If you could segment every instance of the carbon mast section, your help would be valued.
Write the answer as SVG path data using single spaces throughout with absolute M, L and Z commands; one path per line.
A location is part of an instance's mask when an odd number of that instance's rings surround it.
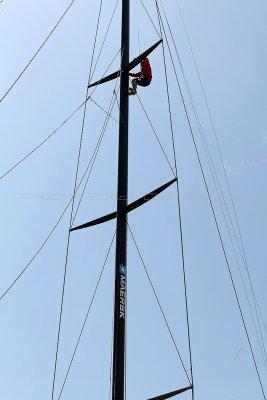
M 161 193 L 178 180 L 175 178 L 151 192 L 128 205 L 128 135 L 129 113 L 129 72 L 162 43 L 162 39 L 157 42 L 147 50 L 129 63 L 130 0 L 122 0 L 122 18 L 121 41 L 121 65 L 120 70 L 88 86 L 93 87 L 120 77 L 120 110 L 118 168 L 117 199 L 117 211 L 82 225 L 70 229 L 70 231 L 75 231 L 108 221 L 117 218 L 116 241 L 115 281 L 114 318 L 113 345 L 112 393 L 112 400 L 125 400 L 125 370 L 126 348 L 126 339 L 125 335 L 127 312 L 127 217 L 128 213 L 141 206 Z M 192 389 L 192 385 L 185 388 L 154 397 L 148 400 L 164 400 L 178 395 Z
M 115 281 L 114 321 L 113 348 L 112 394 L 112 400 L 125 400 L 125 339 L 127 290 L 127 213 L 125 210 L 127 206 L 128 190 L 128 132 L 129 110 L 129 98 L 128 94 L 129 82 L 129 78 L 128 73 L 125 69 L 129 63 L 129 42 L 130 8 L 130 0 L 122 0 L 122 21 L 121 44 L 121 65 L 120 88 L 120 115 L 119 138 L 118 173 L 117 202 L 117 219 L 116 242 Z

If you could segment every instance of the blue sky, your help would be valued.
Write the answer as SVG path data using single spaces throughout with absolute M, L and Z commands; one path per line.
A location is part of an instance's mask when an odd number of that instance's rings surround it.
M 181 6 L 210 104 L 221 146 L 226 169 L 236 203 L 249 264 L 263 316 L 267 322 L 266 301 L 266 174 L 267 152 L 266 72 L 267 68 L 266 45 L 266 4 L 263 0 L 243 1 L 180 0 Z M 176 84 L 168 59 L 170 86 L 181 193 L 196 392 L 196 399 L 252 400 L 262 398 L 214 224 Z M 98 6 L 84 0 L 76 0 L 70 11 L 38 57 L 0 106 L 0 126 L 1 172 L 5 171 L 57 127 L 84 99 Z M 51 240 L 19 282 L 0 304 L 0 384 L 2 397 L 7 400 L 36 399 L 50 399 L 60 297 L 68 226 L 67 213 Z M 4 290 L 27 263 L 49 232 L 71 196 L 82 116 L 80 111 L 58 134 L 12 173 L 0 182 L 1 208 L 1 250 L 0 291 Z M 127 375 L 128 399 L 145 399 L 187 384 L 132 242 L 129 237 L 129 291 Z M 168 192 L 132 214 L 129 220 L 186 364 L 189 368 L 186 333 L 175 188 L 170 188 Z M 115 226 L 111 223 L 72 235 L 56 389 L 58 393 Z M 63 395 L 62 399 L 108 398 L 112 323 L 114 258 L 113 247 L 97 297 Z M 67 1 L 4 0 L 0 7 L 0 30 L 1 66 L 0 93 L 4 93 L 51 29 L 67 5 Z M 137 100 L 134 96 L 130 101 L 129 196 L 132 201 L 172 178 L 169 169 Z M 116 122 L 110 121 L 84 200 L 77 216 L 77 223 L 81 223 L 115 209 L 118 130 Z M 226 187 L 206 108 L 188 44 L 175 1 L 169 0 L 164 3 L 209 146 L 225 191 Z M 151 55 L 154 79 L 151 87 L 139 91 L 167 154 L 172 160 L 172 152 L 161 49 Z M 208 181 L 255 350 L 265 389 L 267 374 L 258 347 L 253 326 L 207 164 L 203 161 Z M 105 116 L 94 104 L 89 102 L 81 164 L 82 172 L 90 158 Z M 120 46 L 120 10 L 118 10 L 94 78 L 100 77 Z M 158 37 L 139 4 L 138 9 L 142 49 L 149 47 Z M 113 82 L 97 90 L 93 98 L 107 109 L 113 89 Z M 132 0 L 131 56 L 138 55 L 136 7 Z M 115 1 L 104 1 L 98 51 Z M 145 3 L 156 21 L 154 1 L 148 0 Z M 203 148 L 196 129 L 196 136 L 201 156 L 205 161 Z M 183 394 L 181 398 L 189 399 L 191 394 Z M 196 125 L 190 110 L 194 130 Z

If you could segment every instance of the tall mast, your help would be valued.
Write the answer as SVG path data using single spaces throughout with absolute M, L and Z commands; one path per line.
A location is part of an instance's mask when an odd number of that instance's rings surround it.
M 129 36 L 130 14 L 130 0 L 122 0 L 122 20 L 121 43 L 121 66 L 120 89 L 120 115 L 119 138 L 118 173 L 117 204 L 117 220 L 116 243 L 115 280 L 114 324 L 113 364 L 112 400 L 124 400 L 125 396 L 125 343 L 126 311 L 127 275 L 127 214 L 126 210 L 128 193 L 128 130 L 129 108 L 129 98 L 128 94 L 129 80 L 128 71 L 124 72 L 129 63 Z
M 126 335 L 127 301 L 127 214 L 146 203 L 161 193 L 177 181 L 177 177 L 159 187 L 128 205 L 128 134 L 129 112 L 129 72 L 151 53 L 164 41 L 161 39 L 129 63 L 130 4 L 130 0 L 122 0 L 121 56 L 121 63 L 120 70 L 105 77 L 89 85 L 89 88 L 97 86 L 115 79 L 120 75 L 120 110 L 119 133 L 118 174 L 117 201 L 117 211 L 106 215 L 78 226 L 71 228 L 70 231 L 75 231 L 104 223 L 117 217 L 116 242 L 115 277 L 114 321 L 113 344 L 112 396 L 112 400 L 125 400 L 126 357 Z M 176 396 L 189 390 L 194 390 L 190 381 L 190 386 L 149 399 L 152 400 L 164 400 Z
M 161 39 L 129 63 L 130 25 L 130 0 L 122 0 L 122 5 L 121 48 L 121 63 L 120 70 L 102 78 L 88 86 L 89 88 L 94 87 L 118 78 L 120 75 L 120 110 L 119 133 L 118 172 L 117 199 L 117 210 L 101 217 L 70 229 L 70 231 L 74 231 L 98 225 L 117 218 L 116 239 L 115 276 L 114 317 L 113 348 L 112 393 L 112 400 L 125 400 L 126 356 L 126 335 L 127 301 L 127 214 L 146 203 L 161 193 L 177 181 L 177 178 L 175 178 L 128 205 L 128 136 L 129 114 L 129 72 L 157 48 L 164 41 Z M 190 386 L 149 399 L 152 400 L 164 400 L 176 396 L 189 390 L 194 390 L 190 381 Z

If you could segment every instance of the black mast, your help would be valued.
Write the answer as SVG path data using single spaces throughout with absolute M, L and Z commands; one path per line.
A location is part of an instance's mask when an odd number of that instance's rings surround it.
M 115 281 L 114 325 L 113 365 L 113 385 L 112 400 L 124 400 L 125 396 L 125 335 L 126 313 L 127 269 L 127 214 L 126 210 L 128 190 L 128 127 L 129 105 L 128 86 L 129 88 L 129 76 L 126 68 L 129 63 L 129 35 L 130 13 L 130 0 L 122 0 L 122 21 L 121 44 L 121 66 L 120 89 L 120 116 L 119 139 L 118 174 L 117 205 L 117 221 L 116 244 Z
M 129 71 L 133 68 L 152 52 L 162 43 L 161 39 L 129 63 L 130 4 L 130 0 L 122 0 L 122 20 L 121 43 L 121 69 L 89 85 L 90 88 L 117 78 L 120 76 L 120 112 L 119 135 L 118 174 L 117 201 L 117 211 L 72 228 L 71 231 L 75 231 L 97 225 L 111 220 L 117 217 L 116 242 L 115 279 L 114 314 L 113 353 L 112 390 L 112 400 L 125 400 L 125 376 L 126 368 L 125 355 L 126 339 L 125 335 L 126 331 L 127 305 L 127 214 L 137 208 L 141 206 L 160 194 L 178 180 L 175 178 L 128 205 L 128 134 L 129 112 Z M 191 384 L 190 386 L 149 399 L 152 400 L 165 400 L 194 388 Z

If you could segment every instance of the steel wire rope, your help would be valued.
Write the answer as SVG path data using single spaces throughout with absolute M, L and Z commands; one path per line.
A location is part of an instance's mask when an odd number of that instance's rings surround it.
M 184 239 L 182 217 L 181 205 L 180 194 L 180 188 L 178 178 L 178 170 L 176 150 L 175 146 L 174 131 L 173 119 L 172 115 L 170 98 L 169 85 L 167 73 L 167 69 L 165 53 L 165 48 L 162 43 L 163 58 L 164 62 L 164 69 L 168 109 L 170 124 L 173 153 L 176 175 L 177 179 L 176 183 L 177 199 L 177 206 L 179 226 L 179 233 L 181 252 L 182 265 L 183 281 L 184 288 L 185 308 L 187 331 L 187 336 L 189 356 L 190 365 L 190 369 L 192 389 L 192 399 L 194 400 L 194 376 L 193 369 L 192 346 L 191 331 L 190 324 L 189 309 L 188 294 L 187 279 L 185 258 L 184 243 Z M 163 37 L 162 32 L 161 25 L 159 19 L 159 25 L 160 29 L 161 37 Z M 157 1 L 156 3 L 158 8 Z
M 105 109 L 98 103 L 92 98 L 88 99 L 94 104 L 107 115 L 108 115 L 108 111 Z M 110 114 L 110 118 L 115 122 L 118 124 L 119 123 L 118 119 L 117 119 L 111 115 Z
M 119 0 L 116 0 L 115 5 L 112 12 L 107 29 L 105 33 L 104 39 L 103 39 L 101 47 L 99 52 L 97 58 L 96 62 L 92 71 L 91 78 L 93 77 L 98 64 L 103 50 L 105 44 L 111 27 L 111 25 L 113 21 L 118 5 Z
M 22 163 L 27 159 L 37 150 L 56 134 L 77 112 L 81 109 L 86 102 L 90 100 L 91 97 L 96 90 L 99 84 L 97 84 L 94 88 L 92 92 L 86 100 L 84 101 L 70 114 L 68 116 L 55 130 L 36 146 L 28 153 L 11 167 L 7 170 L 0 176 L 0 180 L 1 180 L 11 173 L 14 170 Z M 101 80 L 105 75 L 111 66 L 114 62 L 120 52 L 120 48 L 102 76 Z M 111 115 L 110 118 L 114 119 Z M 117 122 L 119 121 L 114 120 Z
M 110 103 L 109 107 L 110 113 L 110 115 L 112 111 L 114 106 L 115 101 L 119 102 L 118 101 L 117 96 L 117 91 L 116 93 L 118 80 L 119 78 L 119 73 L 116 79 L 112 97 Z M 75 211 L 73 219 L 73 224 L 75 220 L 78 212 L 86 190 L 90 174 L 89 174 L 84 186 L 81 196 Z M 102 130 L 103 134 L 104 134 L 107 128 L 109 121 L 110 120 L 106 118 L 104 122 Z M 96 158 L 95 158 L 93 163 L 94 163 Z M 113 100 L 114 98 L 114 102 Z
M 137 95 L 139 102 L 144 113 L 154 134 L 159 145 L 165 158 L 172 173 L 174 177 L 176 177 L 176 173 L 175 173 L 174 169 L 171 164 L 164 148 L 161 142 L 154 126 L 149 116 L 147 111 L 144 106 L 143 102 L 140 97 L 138 93 L 135 95 Z
M 3 4 L 3 6 L 0 11 L 0 14 L 2 14 L 8 6 L 9 4 L 9 2 L 5 3 L 7 4 Z M 2 2 L 1 0 L 0 4 L 0 6 Z
M 186 27 L 182 12 L 178 0 L 176 0 L 180 16 L 186 35 L 190 50 L 193 60 L 198 77 L 201 87 L 202 92 L 207 110 L 216 142 L 219 154 L 225 177 L 225 178 L 233 207 L 234 212 L 236 209 L 233 199 L 232 193 L 229 181 L 225 167 L 221 148 L 217 132 L 209 103 L 207 98 L 206 91 L 204 85 L 196 59 L 192 45 L 189 35 L 187 27 Z M 239 221 L 236 212 L 235 217 L 237 226 L 240 231 L 239 234 L 241 243 L 243 242 L 241 232 L 239 228 Z
M 91 79 L 92 69 L 94 58 L 96 46 L 98 35 L 100 22 L 102 9 L 103 1 L 104 0 L 100 0 L 99 7 L 98 15 L 97 19 L 96 28 L 94 39 L 92 54 L 90 64 L 88 77 L 87 82 L 85 100 L 87 99 L 89 92 L 89 86 Z M 85 102 L 83 112 L 82 122 L 81 131 L 81 136 L 83 136 L 84 132 L 86 118 L 87 106 L 88 102 Z M 73 221 L 74 201 L 73 203 L 73 207 L 71 215 L 70 225 L 70 229 L 73 223 Z M 90 175 L 91 174 L 88 174 L 88 180 Z M 77 175 L 79 171 L 79 167 L 77 173 Z M 81 152 L 81 147 L 80 150 Z M 70 230 L 69 233 L 70 235 Z
M 267 326 L 263 318 L 263 316 L 260 308 L 259 307 L 259 312 L 263 323 L 263 327 L 266 335 L 267 335 Z
M 4 298 L 10 291 L 19 280 L 29 267 L 36 258 L 41 251 L 45 246 L 61 221 L 72 201 L 73 197 L 73 195 L 68 202 L 62 213 L 50 232 L 41 245 L 26 265 L 12 282 L 8 287 L 0 296 L 0 301 L 4 299 Z M 77 186 L 77 189 L 75 193 L 75 196 L 85 178 L 92 163 L 94 159 L 95 150 L 94 150 L 90 160 Z M 99 141 L 102 135 L 100 134 L 96 145 L 95 148 L 97 148 L 98 144 Z
M 173 334 L 162 306 L 158 295 L 153 283 L 150 275 L 145 263 L 139 247 L 136 240 L 132 230 L 128 222 L 127 221 L 128 228 L 134 244 L 145 272 L 157 303 L 163 318 L 165 324 L 176 352 L 181 363 L 183 369 L 190 385 L 192 385 L 192 383 L 189 376 L 182 357 L 177 345 Z
M 103 264 L 99 275 L 97 281 L 93 294 L 90 300 L 88 308 L 84 318 L 82 326 L 75 345 L 74 350 L 65 375 L 63 383 L 61 387 L 59 395 L 57 399 L 58 400 L 60 400 L 66 384 L 72 366 L 77 353 L 78 348 L 85 329 L 88 318 L 92 309 L 93 304 L 104 272 L 106 267 L 107 262 L 112 248 L 115 237 L 116 231 L 114 233 L 111 241 Z
M 238 219 L 236 209 L 231 191 L 230 185 L 225 168 L 218 138 L 213 120 L 210 111 L 209 104 L 205 104 L 210 115 L 211 123 L 217 146 L 226 181 L 227 181 L 228 191 L 230 195 L 230 198 L 235 216 L 236 226 L 237 224 L 238 237 L 234 227 L 232 218 L 224 196 L 214 164 L 214 163 L 207 144 L 204 133 L 192 95 L 180 57 L 164 7 L 162 0 L 160 0 L 164 14 L 172 40 L 179 63 L 186 86 L 195 117 L 199 128 L 200 134 L 203 135 L 202 141 L 206 142 L 203 145 L 208 154 L 207 158 L 210 158 L 212 166 L 210 169 L 214 169 L 215 178 L 217 182 L 226 210 L 234 235 L 246 272 L 248 278 L 249 284 L 253 299 L 254 307 L 258 325 L 257 329 L 255 319 L 251 306 L 248 294 L 246 293 L 247 300 L 251 311 L 253 322 L 265 364 L 267 359 L 266 350 L 259 317 L 260 311 L 259 304 L 257 307 L 257 300 L 250 273 L 247 260 Z M 205 99 L 205 102 L 207 102 L 206 94 L 193 51 L 186 27 L 184 26 L 195 65 L 202 89 L 203 95 Z M 230 237 L 231 245 L 234 247 L 232 239 Z M 259 337 L 258 328 L 260 333 L 260 339 Z M 227 218 L 224 216 L 225 222 Z M 247 292 L 246 288 L 243 289 Z M 181 17 L 183 21 L 182 14 Z M 218 192 L 217 187 L 216 190 Z
M 174 133 L 174 129 L 170 98 L 169 83 L 167 71 L 165 48 L 164 44 L 162 42 L 162 47 L 164 66 L 164 70 L 166 90 L 169 116 L 171 134 L 173 153 L 176 174 L 177 180 L 176 179 L 177 202 L 177 206 L 179 226 L 179 234 L 181 251 L 182 267 L 184 290 L 185 306 L 185 310 L 187 330 L 187 336 L 189 356 L 190 366 L 191 379 L 192 391 L 192 400 L 195 398 L 194 391 L 194 377 L 193 368 L 192 345 L 189 310 L 188 291 L 187 280 L 186 267 L 184 245 L 184 239 L 182 217 L 181 204 L 180 197 L 180 188 L 178 178 L 178 170 L 176 150 L 175 143 Z M 161 37 L 163 37 L 161 24 L 159 19 L 159 25 Z M 156 0 L 157 12 L 158 10 L 158 4 Z
M 102 10 L 103 2 L 103 0 L 100 0 L 99 9 L 98 15 L 96 28 L 94 40 L 92 55 L 90 65 L 88 80 L 87 84 L 86 97 L 87 98 L 89 90 L 89 85 L 91 82 L 91 77 L 93 64 L 95 53 L 97 41 L 99 29 L 100 22 Z M 85 113 L 86 111 L 86 106 L 85 108 Z M 83 125 L 84 125 L 84 119 L 83 121 Z M 83 129 L 85 127 L 81 128 Z
M 219 139 L 212 114 L 208 99 L 202 78 L 200 72 L 194 51 L 186 24 L 183 15 L 180 5 L 178 0 L 176 0 L 180 16 L 186 35 L 189 45 L 195 67 L 198 77 L 203 95 L 206 106 L 211 124 L 212 129 L 218 149 L 219 155 L 220 160 L 227 185 L 233 210 L 236 223 L 241 246 L 243 251 L 244 263 L 246 270 L 252 295 L 256 310 L 256 316 L 262 320 L 263 326 L 266 325 L 261 312 L 260 306 L 257 299 L 251 275 L 250 269 L 248 264 L 246 252 L 239 220 L 238 214 L 231 187 L 227 174 L 223 159 L 223 156 Z M 259 312 L 259 315 L 257 315 L 257 308 Z
M 176 79 L 186 116 L 193 143 L 197 158 L 200 168 L 205 187 L 208 197 L 211 208 L 212 213 L 218 234 L 221 246 L 225 260 L 230 279 L 239 311 L 247 340 L 248 342 L 254 365 L 257 376 L 262 394 L 264 399 L 266 400 L 266 396 L 258 366 L 256 358 L 254 352 L 252 344 L 245 319 L 235 283 L 230 265 L 226 251 L 220 228 L 213 203 L 208 185 L 202 163 L 200 155 L 195 138 L 192 126 L 190 120 L 189 115 L 184 98 L 181 88 L 179 80 Z M 164 34 L 168 43 L 164 26 L 161 15 L 159 9 L 158 10 L 159 16 Z
M 209 155 L 206 154 L 207 160 L 209 165 L 212 178 L 217 194 L 220 206 L 223 216 L 230 241 L 238 269 L 240 275 L 243 288 L 248 305 L 255 331 L 260 351 L 262 355 L 264 363 L 266 364 L 266 351 L 264 342 L 260 326 L 257 328 L 255 319 L 246 285 L 243 274 L 234 244 L 232 236 L 223 205 L 221 197 L 225 197 L 221 192 L 221 196 L 218 189 L 217 187 L 216 180 L 218 183 L 218 178 L 215 171 L 213 173 L 210 163 L 213 162 L 209 160 Z M 261 332 L 259 337 L 258 328 Z M 204 144 L 204 150 L 206 145 Z M 225 204 L 225 199 L 224 202 Z M 230 222 L 231 224 L 231 219 Z
M 43 48 L 53 34 L 60 24 L 76 0 L 72 0 L 67 7 L 59 19 L 40 46 L 25 66 L 17 77 L 6 91 L 1 97 L 0 100 L 0 104 L 8 95 L 17 83 L 27 70 L 32 63 Z
M 114 93 L 116 97 L 116 103 L 118 108 L 119 114 L 119 118 L 120 116 L 120 107 L 118 99 L 118 97 L 117 93 Z
M 4 178 L 6 176 L 22 163 L 24 161 L 29 157 L 38 149 L 44 144 L 66 124 L 81 108 L 90 100 L 99 107 L 102 111 L 106 112 L 98 103 L 91 98 L 92 95 L 98 87 L 99 83 L 98 83 L 93 90 L 90 96 L 81 104 L 64 120 L 62 124 L 61 124 L 46 138 L 36 146 L 33 150 L 28 153 L 3 174 L 0 176 L 0 180 Z M 105 42 L 107 38 L 109 30 L 111 26 L 115 13 L 118 4 L 118 0 L 117 0 L 111 17 L 109 23 L 100 51 L 98 55 L 97 61 L 95 67 L 96 68 L 98 64 L 104 45 Z M 102 79 L 113 64 L 116 58 L 120 51 L 120 49 L 119 49 L 116 55 L 105 71 L 101 78 Z M 112 118 L 115 122 L 119 122 L 117 120 L 112 117 Z
M 240 270 L 241 277 L 242 279 L 242 273 Z M 230 235 L 230 241 L 231 239 L 231 233 Z M 172 59 L 171 52 L 170 54 L 170 55 Z M 166 32 L 165 35 L 166 37 Z M 168 40 L 167 43 L 168 45 Z M 173 64 L 173 66 L 174 66 L 174 65 Z M 175 70 L 175 67 L 174 68 Z M 177 75 L 176 74 L 176 76 L 177 76 Z M 204 145 L 204 147 L 205 147 L 205 146 Z M 223 212 L 224 212 L 224 211 L 223 210 Z M 237 261 L 237 263 L 238 263 L 238 262 Z M 245 290 L 246 292 L 246 289 Z M 250 303 L 249 302 L 249 304 L 250 304 Z
M 68 269 L 68 265 L 70 248 L 70 238 L 71 234 L 70 230 L 72 223 L 76 191 L 80 166 L 81 153 L 84 133 L 85 122 L 87 107 L 87 102 L 85 102 L 84 107 L 80 137 L 76 169 L 75 174 L 75 178 L 73 192 L 73 198 L 71 204 L 71 210 L 69 222 L 69 227 L 68 231 L 66 252 L 62 287 L 61 296 L 59 318 L 57 335 L 56 350 L 53 372 L 51 399 L 52 400 L 54 399 L 56 379 L 58 363 L 60 341 L 61 335 L 64 304 L 65 297 L 66 281 Z M 88 96 L 89 88 L 88 88 L 90 80 L 92 65 L 94 57 L 96 43 L 102 7 L 102 0 L 100 0 L 100 4 L 99 9 L 93 48 L 90 65 L 88 77 L 86 86 L 86 90 L 85 101 Z
M 90 96 L 72 113 L 64 120 L 62 124 L 45 139 L 30 152 L 28 153 L 8 170 L 3 174 L 0 176 L 0 180 L 2 179 L 11 172 L 18 166 L 35 152 L 40 147 L 44 144 L 60 129 L 82 108 L 84 104 L 86 104 L 88 100 L 90 100 L 99 107 L 102 111 L 106 112 L 98 103 L 91 98 L 92 95 L 97 88 L 99 84 L 97 84 Z M 105 43 L 112 23 L 118 4 L 118 0 L 117 0 L 110 19 L 109 22 L 108 27 L 106 31 L 104 39 L 102 43 L 101 47 L 94 69 L 93 73 L 91 74 L 92 76 L 98 64 Z M 115 58 L 113 59 L 111 63 L 102 76 L 101 79 L 103 78 L 115 60 L 120 51 L 120 48 Z M 119 122 L 117 120 L 112 117 L 112 118 L 115 122 Z M 95 44 L 94 46 L 94 52 L 95 50 Z
M 62 394 L 69 374 L 72 364 L 74 360 L 83 331 L 89 314 L 89 312 L 87 316 L 86 314 L 86 320 L 85 320 L 83 325 L 81 334 L 79 337 L 77 344 L 75 348 L 75 353 L 74 351 L 73 356 L 69 365 L 67 373 L 64 380 L 58 400 L 60 400 Z M 88 183 L 88 179 L 90 175 L 90 172 L 84 186 L 84 188 L 78 205 L 74 216 L 73 222 L 74 222 L 82 200 Z M 118 102 L 117 98 L 117 95 L 116 88 L 118 80 L 118 77 L 117 77 L 114 90 L 113 91 L 114 101 L 111 102 L 110 106 L 111 112 L 112 110 L 116 99 Z M 110 373 L 110 389 L 111 387 L 112 367 L 112 356 L 111 354 Z M 107 127 L 108 121 L 105 121 L 102 131 L 104 133 Z M 111 388 L 110 391 L 109 396 L 110 398 L 111 392 Z M 114 241 L 115 233 L 113 239 L 112 243 Z M 94 159 L 93 163 L 94 161 L 95 163 L 95 157 Z
M 205 135 L 199 117 L 191 92 L 187 79 L 172 32 L 164 7 L 161 0 L 160 0 L 169 31 L 171 36 L 172 40 L 182 73 L 194 115 L 196 120 L 208 163 L 214 185 L 217 193 L 227 230 L 238 268 L 241 278 L 242 284 L 245 294 L 252 319 L 258 342 L 259 346 L 265 364 L 266 366 L 267 355 L 263 337 L 259 320 L 257 317 L 258 328 L 257 328 L 255 319 L 245 282 L 243 276 L 233 240 L 227 220 L 227 216 L 228 216 L 236 241 L 238 247 L 241 255 L 242 261 L 244 262 L 242 255 L 242 250 L 240 246 L 229 209 L 226 202 L 225 196 L 222 189 L 215 166 L 213 159 L 211 155 Z M 175 67 L 172 56 L 170 51 L 170 56 L 172 61 L 173 67 L 175 71 L 175 75 L 177 76 L 176 68 Z M 254 305 L 256 316 L 257 316 L 257 310 Z M 224 207 L 225 207 L 227 215 L 225 214 Z M 253 287 L 252 290 L 253 293 Z
M 213 181 L 219 198 L 221 208 L 226 225 L 231 244 L 238 267 L 241 278 L 242 284 L 248 304 L 258 342 L 265 366 L 266 367 L 267 354 L 262 332 L 258 311 L 256 297 L 246 259 L 244 259 L 243 251 L 239 242 L 237 235 L 229 209 L 227 205 L 215 167 L 203 130 L 191 93 L 183 67 L 176 46 L 162 2 L 161 1 L 162 6 L 172 39 L 178 59 L 186 85 L 190 100 L 200 133 L 206 155 L 212 176 Z M 238 259 L 234 243 L 223 207 L 220 197 L 219 190 L 221 195 L 234 235 L 241 257 L 243 263 L 248 277 L 250 289 L 252 294 L 254 309 L 256 315 L 257 323 L 256 323 L 249 296 Z M 212 171 L 213 168 L 214 174 Z
M 154 28 L 154 29 L 159 37 L 160 38 L 161 38 L 160 33 L 157 28 L 155 23 L 154 23 L 152 18 L 150 14 L 147 9 L 147 8 L 144 3 L 143 0 L 139 0 L 147 15 L 151 23 Z
M 137 29 L 137 36 L 138 42 L 139 54 L 141 54 L 140 36 L 140 26 L 139 19 L 138 4 L 138 0 L 135 0 L 136 17 Z
M 119 73 L 116 79 L 115 84 L 113 91 L 113 94 L 111 99 L 109 107 L 110 113 L 110 115 L 113 110 L 113 108 L 116 101 L 117 101 L 118 104 L 117 94 L 116 89 L 117 91 L 117 85 L 120 74 Z M 73 224 L 75 220 L 78 212 L 86 190 L 91 171 L 90 171 L 81 194 L 80 199 L 77 206 L 73 219 Z M 104 136 L 104 134 L 107 128 L 109 121 L 110 120 L 106 118 L 104 122 L 102 130 Z M 97 153 L 96 154 L 93 162 L 93 166 L 96 159 Z M 102 140 L 100 134 L 100 143 L 99 141 L 100 145 Z M 121 55 L 121 60 L 122 58 L 122 53 Z
M 98 149 L 100 146 L 108 125 L 109 121 L 108 115 L 105 119 L 102 129 L 101 134 L 101 138 L 99 142 L 98 147 L 95 151 L 93 162 L 88 175 L 83 189 L 75 211 L 74 214 L 72 222 L 72 226 L 74 223 L 78 213 L 82 201 L 84 197 L 85 191 L 87 187 L 88 182 L 90 177 L 91 172 L 93 167 L 98 153 Z M 113 95 L 109 106 L 110 112 L 111 113 L 113 109 L 115 101 L 115 96 L 113 91 Z M 115 88 L 116 88 L 118 79 L 118 77 L 115 84 Z
M 84 197 L 85 191 L 87 187 L 88 182 L 90 177 L 90 174 L 89 174 L 84 185 L 78 204 L 75 211 L 72 223 L 72 227 L 74 223 L 81 205 L 81 203 Z M 104 124 L 104 125 L 102 129 L 102 135 L 100 140 L 98 144 L 98 148 L 100 147 L 102 140 L 108 124 L 108 122 L 107 117 Z M 98 149 L 96 149 L 94 155 L 93 163 L 90 169 L 90 173 L 91 172 L 93 167 L 98 153 Z M 113 108 L 115 102 L 114 98 L 112 101 L 111 108 Z

